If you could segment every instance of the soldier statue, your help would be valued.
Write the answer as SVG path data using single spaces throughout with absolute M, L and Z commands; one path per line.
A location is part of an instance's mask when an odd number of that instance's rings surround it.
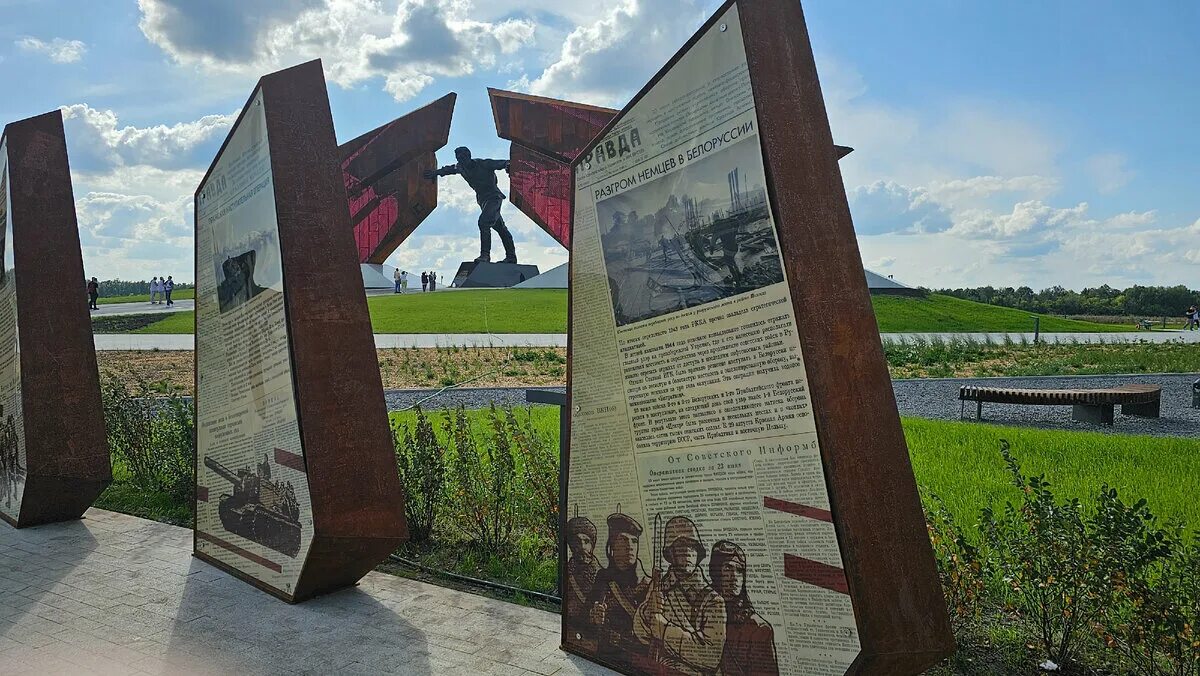
M 503 263 L 517 263 L 514 243 L 511 234 L 507 228 L 500 213 L 505 195 L 498 187 L 495 172 L 502 169 L 507 172 L 509 168 L 509 160 L 474 159 L 467 147 L 459 147 L 454 151 L 458 163 L 443 167 L 435 171 L 427 169 L 423 174 L 426 179 L 435 180 L 440 176 L 460 175 L 475 192 L 477 203 L 482 210 L 478 222 L 481 239 L 481 253 L 475 262 L 490 262 L 491 238 L 491 230 L 496 230 L 505 248 L 505 257 Z

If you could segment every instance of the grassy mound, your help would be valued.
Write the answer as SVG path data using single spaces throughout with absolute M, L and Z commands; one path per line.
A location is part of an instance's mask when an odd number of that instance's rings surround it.
M 1032 333 L 1034 325 L 1031 313 L 935 294 L 923 298 L 885 295 L 871 296 L 879 328 L 882 333 L 917 332 L 947 332 Z M 1041 321 L 1040 331 L 1045 332 L 1116 332 L 1133 330 L 1132 326 L 1093 323 L 1040 315 Z

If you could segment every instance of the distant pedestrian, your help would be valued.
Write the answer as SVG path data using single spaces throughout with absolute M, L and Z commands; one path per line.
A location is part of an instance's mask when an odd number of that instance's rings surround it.
M 165 304 L 169 307 L 173 305 L 172 294 L 174 287 L 173 276 L 168 276 L 164 282 L 162 282 L 163 297 L 165 298 Z
M 401 272 L 398 268 L 394 270 L 394 293 L 401 293 Z
M 421 275 L 422 293 L 428 291 L 429 281 L 429 276 L 427 271 L 422 271 Z
M 406 293 L 408 281 L 408 275 L 407 271 L 402 271 L 400 278 L 400 290 L 401 294 Z
M 157 276 L 152 278 L 149 285 L 150 291 L 150 304 L 157 304 L 157 298 L 161 290 L 161 286 Z
M 1186 328 L 1190 331 L 1200 328 L 1200 312 L 1195 305 L 1191 305 L 1186 311 L 1185 315 L 1187 322 Z
M 430 271 L 429 276 L 429 289 L 431 292 L 436 290 L 436 284 L 437 280 L 435 271 Z
M 97 300 L 99 296 L 99 284 L 96 277 L 94 277 L 87 283 L 87 291 L 89 298 L 89 309 L 94 310 L 98 310 Z

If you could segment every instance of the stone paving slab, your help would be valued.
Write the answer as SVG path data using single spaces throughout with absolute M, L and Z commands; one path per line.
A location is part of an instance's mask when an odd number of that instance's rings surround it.
M 559 615 L 381 573 L 369 573 L 358 587 L 290 606 L 192 557 L 192 531 L 103 510 L 90 509 L 83 520 L 17 531 L 0 522 L 0 674 L 439 674 L 596 675 L 613 673 L 558 650 Z

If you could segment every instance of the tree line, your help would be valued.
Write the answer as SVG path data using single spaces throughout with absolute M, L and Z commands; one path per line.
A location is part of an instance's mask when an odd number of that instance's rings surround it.
M 1150 317 L 1168 317 L 1182 315 L 1190 305 L 1200 306 L 1200 292 L 1181 285 L 1169 287 L 1136 285 L 1123 290 L 1104 285 L 1096 288 L 1086 288 L 1078 292 L 1057 285 L 1037 292 L 1028 286 L 996 288 L 991 286 L 971 288 L 941 289 L 935 292 L 968 300 L 1044 314 Z
M 150 293 L 150 284 L 148 280 L 134 281 L 130 280 L 113 279 L 99 281 L 102 294 L 108 296 L 147 295 Z M 177 290 L 187 288 L 191 288 L 193 284 L 176 281 L 174 288 Z

